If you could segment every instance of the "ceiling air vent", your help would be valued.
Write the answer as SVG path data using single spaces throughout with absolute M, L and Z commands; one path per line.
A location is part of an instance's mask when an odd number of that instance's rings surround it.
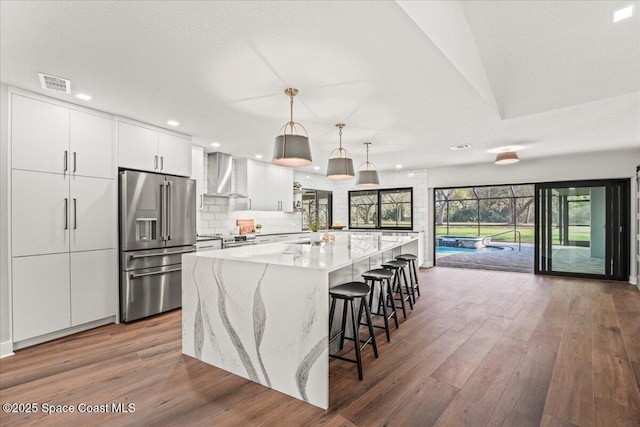
M 40 81 L 42 88 L 70 94 L 71 93 L 70 84 L 71 84 L 70 80 L 64 79 L 59 77 L 48 75 L 42 73 L 38 73 Z
M 460 144 L 462 145 L 452 146 L 448 147 L 452 150 L 457 150 L 470 148 L 472 146 L 469 144 Z

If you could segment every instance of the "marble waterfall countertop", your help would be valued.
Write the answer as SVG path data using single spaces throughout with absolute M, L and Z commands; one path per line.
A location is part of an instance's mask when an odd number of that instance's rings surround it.
M 359 234 L 338 233 L 329 235 L 335 237 L 335 241 L 323 242 L 319 245 L 312 245 L 307 241 L 301 241 L 274 243 L 252 246 L 245 246 L 215 251 L 208 251 L 196 254 L 195 256 L 221 259 L 263 263 L 285 266 L 315 268 L 330 271 L 339 269 L 381 252 L 397 247 L 417 239 L 417 237 L 403 236 L 367 235 Z
M 353 280 L 359 280 L 361 273 L 402 252 L 417 253 L 422 236 L 391 236 L 336 233 L 336 242 L 314 246 L 297 242 L 281 242 L 186 254 L 182 257 L 182 352 L 187 355 L 319 407 L 326 409 L 329 403 L 329 325 L 329 286 Z

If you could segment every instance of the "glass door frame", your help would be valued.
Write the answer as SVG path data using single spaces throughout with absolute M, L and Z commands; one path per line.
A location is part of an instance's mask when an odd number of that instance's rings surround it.
M 611 179 L 609 180 L 596 180 L 574 181 L 548 182 L 535 184 L 535 231 L 534 235 L 535 245 L 534 274 L 539 274 L 559 276 L 592 278 L 625 281 L 629 281 L 630 231 L 630 179 Z M 552 226 L 553 222 L 552 216 L 547 214 L 551 202 L 550 197 L 545 198 L 546 191 L 555 188 L 583 188 L 586 187 L 605 187 L 605 247 L 604 274 L 599 274 L 553 271 L 553 260 L 549 256 L 553 246 Z

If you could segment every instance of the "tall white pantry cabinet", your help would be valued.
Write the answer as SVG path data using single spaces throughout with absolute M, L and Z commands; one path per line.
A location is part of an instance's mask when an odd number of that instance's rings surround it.
M 60 102 L 17 92 L 10 92 L 11 115 L 10 128 L 11 158 L 11 228 L 13 341 L 15 348 L 51 338 L 51 334 L 68 329 L 107 320 L 103 323 L 114 321 L 116 315 L 117 265 L 115 146 L 115 120 L 107 115 Z

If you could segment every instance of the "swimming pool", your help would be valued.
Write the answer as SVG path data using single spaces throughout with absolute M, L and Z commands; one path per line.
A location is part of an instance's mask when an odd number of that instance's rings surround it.
M 502 250 L 505 248 L 500 247 L 490 246 L 477 249 L 470 248 L 454 247 L 440 246 L 436 246 L 436 254 L 442 254 L 465 253 L 473 253 L 491 251 Z

